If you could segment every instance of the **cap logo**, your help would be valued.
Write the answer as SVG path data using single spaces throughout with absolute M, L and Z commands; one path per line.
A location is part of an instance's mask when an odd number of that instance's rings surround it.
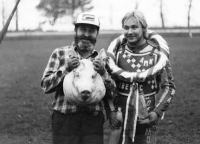
M 84 20 L 90 21 L 94 21 L 95 20 L 95 16 L 94 15 L 84 14 L 82 18 Z

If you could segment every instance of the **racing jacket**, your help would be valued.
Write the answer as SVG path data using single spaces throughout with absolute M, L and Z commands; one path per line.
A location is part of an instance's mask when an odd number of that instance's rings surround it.
M 139 48 L 139 51 L 134 51 L 134 49 L 130 49 L 127 45 L 128 44 L 124 44 L 120 46 L 117 52 L 115 48 L 113 47 L 109 47 L 107 52 L 108 58 L 109 56 L 108 63 L 108 68 L 110 72 L 114 77 L 117 86 L 118 96 L 123 96 L 128 97 L 130 94 L 132 90 L 132 85 L 133 81 L 129 77 L 125 77 L 124 74 L 126 72 L 135 72 L 139 73 L 144 71 L 147 70 L 155 65 L 159 59 L 159 47 L 150 41 L 148 39 L 147 41 L 143 46 Z M 139 82 L 135 81 L 138 85 L 139 95 L 143 95 L 143 96 L 145 100 L 148 112 L 152 111 L 153 110 L 161 117 L 162 117 L 168 106 L 170 104 L 173 97 L 175 93 L 175 89 L 174 78 L 173 78 L 171 66 L 169 61 L 168 61 L 162 71 L 155 75 L 147 78 L 144 82 Z M 160 97 L 160 99 L 156 105 L 156 99 L 158 91 L 159 93 L 160 88 L 162 89 L 162 93 Z

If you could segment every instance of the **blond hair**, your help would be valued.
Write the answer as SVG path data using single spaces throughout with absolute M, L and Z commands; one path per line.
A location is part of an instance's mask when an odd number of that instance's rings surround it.
M 143 29 L 144 33 L 143 34 L 145 38 L 148 38 L 148 34 L 147 29 L 148 31 L 148 25 L 146 19 L 143 14 L 139 11 L 138 10 L 134 10 L 134 11 L 127 13 L 122 19 L 122 28 L 124 28 L 124 22 L 128 19 L 132 17 L 136 18 L 137 21 L 140 22 L 141 25 Z

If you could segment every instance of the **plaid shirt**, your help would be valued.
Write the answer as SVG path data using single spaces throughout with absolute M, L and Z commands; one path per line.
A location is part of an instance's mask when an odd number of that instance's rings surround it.
M 51 55 L 46 68 L 43 75 L 42 79 L 41 86 L 45 93 L 48 94 L 53 92 L 57 92 L 55 94 L 55 98 L 52 105 L 54 110 L 67 114 L 68 113 L 74 113 L 76 112 L 85 110 L 92 113 L 93 115 L 97 115 L 99 111 L 103 111 L 103 103 L 102 101 L 99 103 L 93 106 L 82 107 L 70 104 L 64 97 L 63 86 L 62 87 L 63 80 L 66 74 L 68 74 L 70 71 L 67 64 L 66 59 L 71 53 L 73 50 L 79 58 L 80 59 L 84 58 L 83 57 L 76 47 L 73 42 L 71 45 L 65 47 L 57 48 L 55 49 Z M 115 82 L 111 79 L 110 75 L 106 71 L 104 75 L 102 76 L 106 89 L 106 97 L 113 98 L 114 98 L 115 92 Z M 98 57 L 98 52 L 94 49 L 91 54 L 86 58 L 92 61 L 94 60 L 97 55 Z

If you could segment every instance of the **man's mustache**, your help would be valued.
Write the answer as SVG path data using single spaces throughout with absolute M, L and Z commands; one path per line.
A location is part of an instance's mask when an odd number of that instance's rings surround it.
M 93 41 L 93 38 L 90 36 L 87 37 L 83 35 L 79 37 L 79 39 L 90 40 L 88 41 Z
M 75 39 L 76 41 L 83 40 L 87 40 L 91 42 L 93 44 L 97 43 L 96 42 L 96 39 L 95 39 L 91 36 L 86 37 L 85 35 L 77 36 L 76 34 Z

